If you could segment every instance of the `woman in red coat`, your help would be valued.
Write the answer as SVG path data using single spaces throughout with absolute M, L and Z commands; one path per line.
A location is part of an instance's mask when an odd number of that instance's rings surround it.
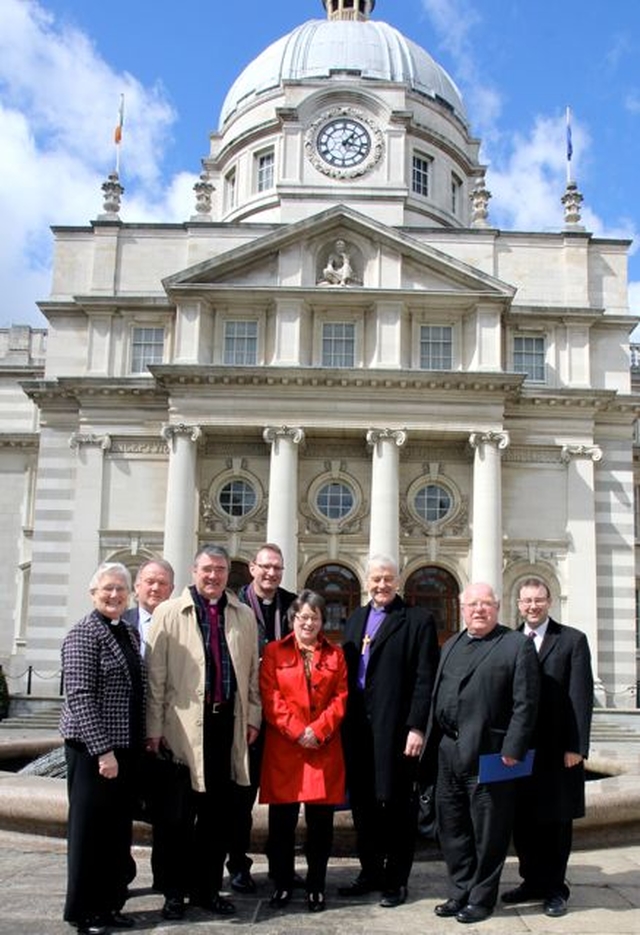
M 311 590 L 303 590 L 290 606 L 288 615 L 294 631 L 281 640 L 266 645 L 260 668 L 260 683 L 266 732 L 260 786 L 260 802 L 269 804 L 269 853 L 270 871 L 276 887 L 271 900 L 272 907 L 282 908 L 290 901 L 293 887 L 295 833 L 301 801 L 305 803 L 307 876 L 306 885 L 309 910 L 316 912 L 325 909 L 324 891 L 327 865 L 332 846 L 334 806 L 343 803 L 345 795 L 345 774 L 340 728 L 345 712 L 347 692 L 346 666 L 341 648 L 330 644 L 321 632 L 324 621 L 325 605 L 322 597 Z

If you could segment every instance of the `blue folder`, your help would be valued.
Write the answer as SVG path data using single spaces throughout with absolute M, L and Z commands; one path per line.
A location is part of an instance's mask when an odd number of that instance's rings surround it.
M 532 773 L 535 751 L 534 749 L 529 749 L 524 760 L 516 763 L 512 766 L 508 766 L 503 763 L 501 754 L 487 754 L 479 756 L 479 768 L 478 783 L 488 783 L 505 781 L 528 776 Z

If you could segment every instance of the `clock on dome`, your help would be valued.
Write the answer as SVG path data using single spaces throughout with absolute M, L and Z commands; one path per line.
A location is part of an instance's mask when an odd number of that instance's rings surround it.
M 307 131 L 305 142 L 306 152 L 312 163 L 322 172 L 333 177 L 348 178 L 361 175 L 370 170 L 380 159 L 382 152 L 382 135 L 379 129 L 367 115 L 353 109 L 344 107 L 322 114 Z

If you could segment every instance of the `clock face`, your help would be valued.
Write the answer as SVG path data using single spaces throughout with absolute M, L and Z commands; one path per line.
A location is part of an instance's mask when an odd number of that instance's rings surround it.
M 349 117 L 341 117 L 330 121 L 323 126 L 318 133 L 316 143 L 317 151 L 320 157 L 330 166 L 347 169 L 357 166 L 367 158 L 371 150 L 371 136 L 365 126 L 358 121 Z

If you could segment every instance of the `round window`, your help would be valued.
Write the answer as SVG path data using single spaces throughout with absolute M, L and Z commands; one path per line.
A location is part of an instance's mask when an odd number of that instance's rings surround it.
M 449 492 L 442 486 L 435 484 L 429 484 L 419 489 L 416 494 L 414 500 L 414 507 L 418 515 L 426 522 L 436 522 L 443 519 L 452 510 L 452 498 Z
M 342 519 L 350 513 L 354 505 L 354 495 L 352 490 L 346 485 L 342 483 L 332 482 L 321 487 L 317 494 L 316 501 L 316 505 L 319 512 L 329 519 Z
M 219 496 L 219 502 L 221 510 L 229 516 L 243 516 L 248 514 L 255 508 L 257 500 L 256 493 L 252 485 L 243 480 L 235 480 L 224 485 L 220 491 Z

